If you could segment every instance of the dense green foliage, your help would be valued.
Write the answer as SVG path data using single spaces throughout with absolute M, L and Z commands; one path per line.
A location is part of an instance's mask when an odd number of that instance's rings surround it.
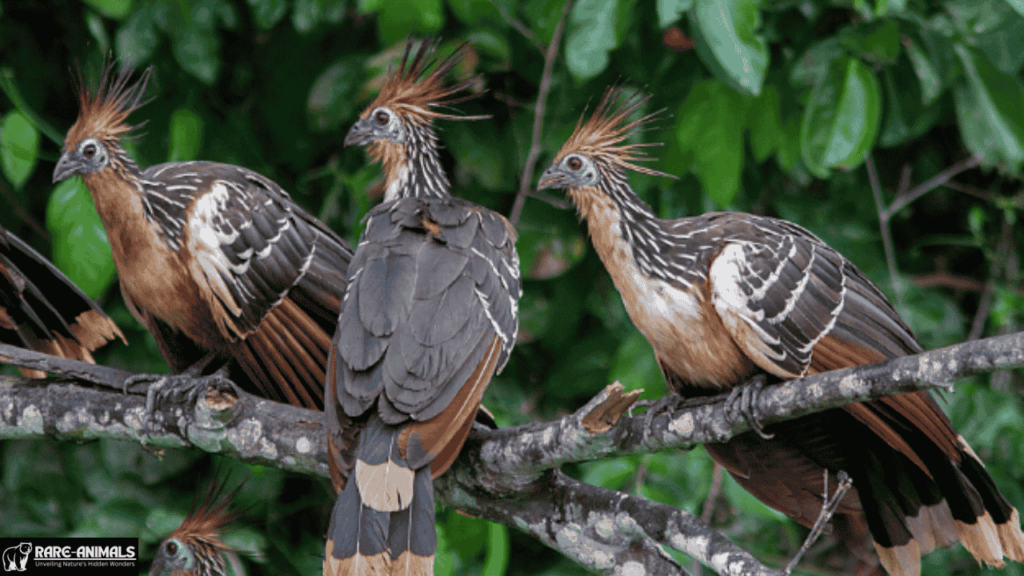
M 853 261 L 890 294 L 927 348 L 1019 328 L 1024 317 L 1018 216 L 1024 205 L 1019 176 L 1024 160 L 1024 1 L 1009 0 L 577 0 L 567 16 L 545 115 L 537 177 L 587 107 L 610 82 L 642 87 L 654 94 L 650 109 L 669 111 L 643 139 L 664 142 L 654 167 L 679 176 L 678 181 L 634 175 L 632 183 L 664 218 L 728 208 L 783 217 L 809 228 Z M 513 205 L 530 144 L 544 55 L 562 16 L 564 0 L 98 0 L 70 1 L 0 0 L 0 170 L 1 224 L 35 244 L 102 304 L 127 333 L 131 346 L 111 345 L 97 360 L 136 371 L 166 371 L 155 345 L 121 302 L 109 249 L 88 193 L 77 180 L 52 186 L 50 175 L 65 133 L 78 112 L 69 69 L 77 60 L 92 83 L 109 51 L 127 64 L 156 67 L 148 104 L 131 119 L 147 125 L 129 145 L 141 165 L 197 158 L 240 164 L 277 180 L 300 203 L 354 242 L 380 172 L 359 150 L 342 149 L 341 141 L 408 33 L 444 36 L 447 50 L 467 40 L 488 92 L 460 110 L 494 115 L 492 121 L 443 123 L 441 134 L 455 193 L 507 214 Z M 149 452 L 135 444 L 100 442 L 77 446 L 41 440 L 0 444 L 0 535 L 142 535 L 144 559 L 178 522 L 213 469 L 249 480 L 238 501 L 250 511 L 228 542 L 253 553 L 245 562 L 252 573 L 317 574 L 331 498 L 328 482 L 257 469 L 187 451 Z M 518 225 L 525 281 L 520 344 L 504 373 L 493 382 L 485 400 L 503 426 L 551 417 L 574 408 L 615 378 L 658 398 L 666 391 L 650 349 L 633 326 L 574 213 L 549 195 L 528 198 Z M 1024 432 L 1020 374 L 1002 374 L 961 383 L 948 405 L 953 421 L 981 455 L 1005 496 L 1024 507 Z M 548 574 L 578 574 L 582 570 L 522 533 L 441 510 L 438 574 Z M 596 461 L 567 470 L 585 481 L 632 492 L 701 514 L 711 487 L 712 465 L 703 450 Z M 805 530 L 754 500 L 727 477 L 710 519 L 716 526 L 767 563 L 778 564 L 795 551 Z M 894 249 L 891 277 L 865 161 L 874 158 L 884 203 L 973 154 L 981 163 L 895 212 L 891 221 Z M 970 574 L 980 570 L 960 548 L 927 556 L 926 574 Z

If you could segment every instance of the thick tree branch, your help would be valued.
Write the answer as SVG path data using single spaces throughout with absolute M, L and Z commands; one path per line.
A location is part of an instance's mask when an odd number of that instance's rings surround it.
M 692 556 L 722 574 L 780 574 L 764 566 L 690 514 L 640 498 L 580 483 L 555 470 L 560 464 L 660 449 L 688 449 L 699 443 L 720 441 L 751 429 L 745 421 L 728 423 L 722 396 L 655 414 L 645 435 L 645 415 L 622 415 L 634 399 L 617 384 L 609 386 L 583 408 L 557 421 L 497 430 L 476 430 L 452 469 L 436 483 L 440 500 L 470 514 L 498 521 L 525 531 L 599 574 L 680 574 L 685 572 L 661 547 L 670 547 Z M 227 454 L 243 460 L 328 477 L 322 414 L 253 397 L 228 385 L 207 388 L 192 408 L 167 402 L 148 423 L 144 418 L 145 397 L 84 387 L 69 379 L 44 381 L 9 377 L 0 390 L 0 439 L 43 437 L 78 441 L 99 438 L 141 441 L 152 446 L 196 446 L 210 452 Z M 757 404 L 765 425 L 839 405 L 915 390 L 949 386 L 956 379 L 981 373 L 1024 366 L 1024 332 L 978 340 L 887 362 L 813 376 L 764 388 Z M 4 352 L 16 364 L 40 367 L 40 360 Z

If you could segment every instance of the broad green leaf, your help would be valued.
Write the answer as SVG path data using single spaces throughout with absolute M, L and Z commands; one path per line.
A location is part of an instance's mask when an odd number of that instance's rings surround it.
M 367 15 L 371 13 L 380 11 L 384 3 L 383 0 L 357 0 L 357 13 L 361 15 Z
M 831 167 L 850 169 L 860 164 L 872 146 L 879 127 L 880 117 L 880 89 L 872 71 L 857 59 L 847 57 L 833 63 L 823 81 L 813 89 L 804 112 L 801 127 L 801 150 L 804 161 L 811 172 L 820 178 L 827 178 Z
M 110 246 L 105 232 L 88 191 L 79 178 L 75 177 L 64 181 L 57 185 L 50 197 L 47 206 L 46 223 L 52 237 L 54 263 L 60 269 L 91 298 L 96 299 L 100 297 L 115 278 L 116 274 Z
M 1006 0 L 1011 7 L 1019 14 L 1024 17 L 1024 0 Z
M 173 162 L 190 161 L 196 159 L 202 141 L 203 121 L 198 115 L 183 107 L 178 109 L 172 114 L 170 122 L 170 147 L 168 161 Z
M 264 30 L 268 30 L 274 26 L 285 14 L 288 7 L 288 0 L 248 0 L 250 7 L 253 19 L 257 26 Z
M 852 52 L 858 54 L 871 61 L 887 64 L 894 63 L 899 53 L 899 34 L 898 27 L 895 21 L 890 19 L 881 19 L 845 28 L 839 33 L 839 39 L 842 46 Z
M 320 21 L 323 16 L 319 0 L 295 0 L 295 4 L 293 8 L 292 19 L 293 25 L 298 32 L 303 34 L 312 30 Z
M 913 81 L 911 69 L 906 60 L 901 59 L 897 65 L 881 69 L 882 81 L 885 97 L 884 111 L 878 143 L 882 147 L 889 147 L 901 144 L 911 139 L 919 137 L 932 127 L 939 119 L 941 111 L 939 106 L 921 106 L 922 97 L 919 93 L 919 84 Z
M 574 5 L 572 9 L 568 34 L 565 47 L 565 56 L 567 65 L 571 74 L 578 83 L 582 83 L 596 76 L 605 70 L 609 62 L 608 52 L 618 47 L 615 31 L 618 8 L 618 0 L 581 0 Z
M 780 99 L 778 91 L 774 86 L 767 85 L 762 92 L 751 104 L 748 123 L 750 134 L 751 148 L 758 163 L 762 162 L 778 149 L 782 144 L 784 136 L 780 112 Z
M 963 139 L 967 147 L 987 164 L 1005 165 L 1011 172 L 1017 172 L 1024 161 L 1024 91 L 1019 80 L 998 70 L 978 50 L 956 43 L 954 49 L 963 66 L 964 76 L 954 89 L 957 117 Z
M 510 550 L 510 541 L 507 527 L 493 522 L 487 522 L 487 549 L 481 576 L 504 576 L 508 567 Z
M 701 39 L 706 43 L 709 52 L 726 76 L 718 78 L 739 90 L 755 96 L 760 93 L 769 61 L 768 49 L 764 38 L 758 34 L 761 23 L 760 0 L 696 0 L 694 15 Z
M 327 67 L 314 82 L 311 88 L 307 102 L 307 119 L 311 129 L 317 132 L 328 132 L 342 128 L 344 124 L 355 118 L 361 108 L 355 96 L 362 78 L 361 70 L 364 60 L 361 56 L 344 58 Z
M 453 510 L 448 515 L 445 521 L 447 531 L 449 535 L 458 535 L 457 539 L 449 537 L 449 549 L 456 553 L 464 560 L 472 560 L 487 544 L 487 529 L 488 521 L 480 518 L 471 518 L 458 513 Z
M 932 103 L 939 95 L 943 88 L 942 78 L 932 60 L 916 41 L 904 35 L 903 42 L 915 73 L 919 81 L 922 99 L 922 104 L 927 105 Z
M 534 33 L 538 41 L 545 45 L 550 43 L 562 13 L 565 4 L 564 0 L 526 0 L 522 6 L 522 11 L 530 28 Z
M 987 55 L 992 64 L 1005 73 L 1010 74 L 1016 74 L 1024 63 L 1024 17 L 1010 11 L 1004 19 L 1001 25 L 983 34 L 978 34 L 974 39 L 973 43 Z
M 510 67 L 512 60 L 512 49 L 507 37 L 487 29 L 478 29 L 467 36 L 466 41 L 479 50 L 482 55 L 488 55 L 491 59 L 499 61 L 489 69 L 493 70 L 506 70 Z
M 189 22 L 184 29 L 178 31 L 177 36 L 172 39 L 172 51 L 180 66 L 187 72 L 207 85 L 212 85 L 217 78 L 219 72 L 220 62 L 217 37 L 210 31 L 204 30 Z
M 103 18 L 95 12 L 90 11 L 85 14 L 86 27 L 99 49 L 100 53 L 106 54 L 110 48 L 110 40 Z
M 656 7 L 659 23 L 659 28 L 665 29 L 679 21 L 684 13 L 692 8 L 695 0 L 656 0 Z
M 18 111 L 13 111 L 6 114 L 0 126 L 0 163 L 4 175 L 16 189 L 20 189 L 31 175 L 34 169 L 39 150 L 39 133 L 29 120 Z
M 810 47 L 794 64 L 790 74 L 790 80 L 794 85 L 817 86 L 827 74 L 832 63 L 846 55 L 837 37 L 830 37 Z
M 729 205 L 738 193 L 744 155 L 742 134 L 747 122 L 747 111 L 751 99 L 716 80 L 707 80 L 695 85 L 679 109 L 676 133 L 681 149 L 693 152 L 693 168 L 705 191 L 721 208 Z
M 106 17 L 118 20 L 123 19 L 131 13 L 133 3 L 132 0 L 83 0 L 84 3 L 97 11 Z
M 135 66 L 150 59 L 159 41 L 151 9 L 148 5 L 144 5 L 134 12 L 120 27 L 115 38 L 115 45 L 119 59 L 129 66 Z
M 730 474 L 723 474 L 722 490 L 730 505 L 736 507 L 742 515 L 759 517 L 778 522 L 789 522 L 788 517 L 764 504 L 749 492 L 741 487 Z

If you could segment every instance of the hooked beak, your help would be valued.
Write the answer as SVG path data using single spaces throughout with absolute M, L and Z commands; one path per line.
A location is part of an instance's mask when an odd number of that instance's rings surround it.
M 549 166 L 541 176 L 536 190 L 553 189 L 559 189 L 568 188 L 570 184 L 570 180 L 567 174 L 562 169 L 557 166 Z
M 82 167 L 80 162 L 73 154 L 73 152 L 64 152 L 59 159 L 53 173 L 53 183 L 63 180 L 75 174 Z
M 354 145 L 363 146 L 371 144 L 374 139 L 371 126 L 368 121 L 364 119 L 359 119 L 352 127 L 344 139 L 344 146 L 349 146 Z

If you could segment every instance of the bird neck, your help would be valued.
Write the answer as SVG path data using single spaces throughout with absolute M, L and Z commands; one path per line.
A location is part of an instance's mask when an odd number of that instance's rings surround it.
M 406 123 L 406 137 L 404 143 L 390 146 L 393 152 L 382 155 L 386 180 L 385 201 L 411 197 L 422 198 L 450 198 L 450 184 L 439 159 L 437 137 L 431 125 L 411 118 Z
M 570 194 L 586 220 L 596 250 L 609 271 L 614 267 L 630 271 L 627 275 L 634 276 L 634 271 L 643 277 L 622 277 L 615 284 L 638 282 L 648 279 L 662 280 L 681 289 L 692 290 L 699 273 L 695 264 L 697 259 L 695 247 L 691 246 L 686 237 L 674 233 L 675 226 L 685 223 L 685 219 L 669 222 L 658 218 L 651 209 L 630 187 L 622 170 L 605 170 L 598 186 L 571 189 Z

